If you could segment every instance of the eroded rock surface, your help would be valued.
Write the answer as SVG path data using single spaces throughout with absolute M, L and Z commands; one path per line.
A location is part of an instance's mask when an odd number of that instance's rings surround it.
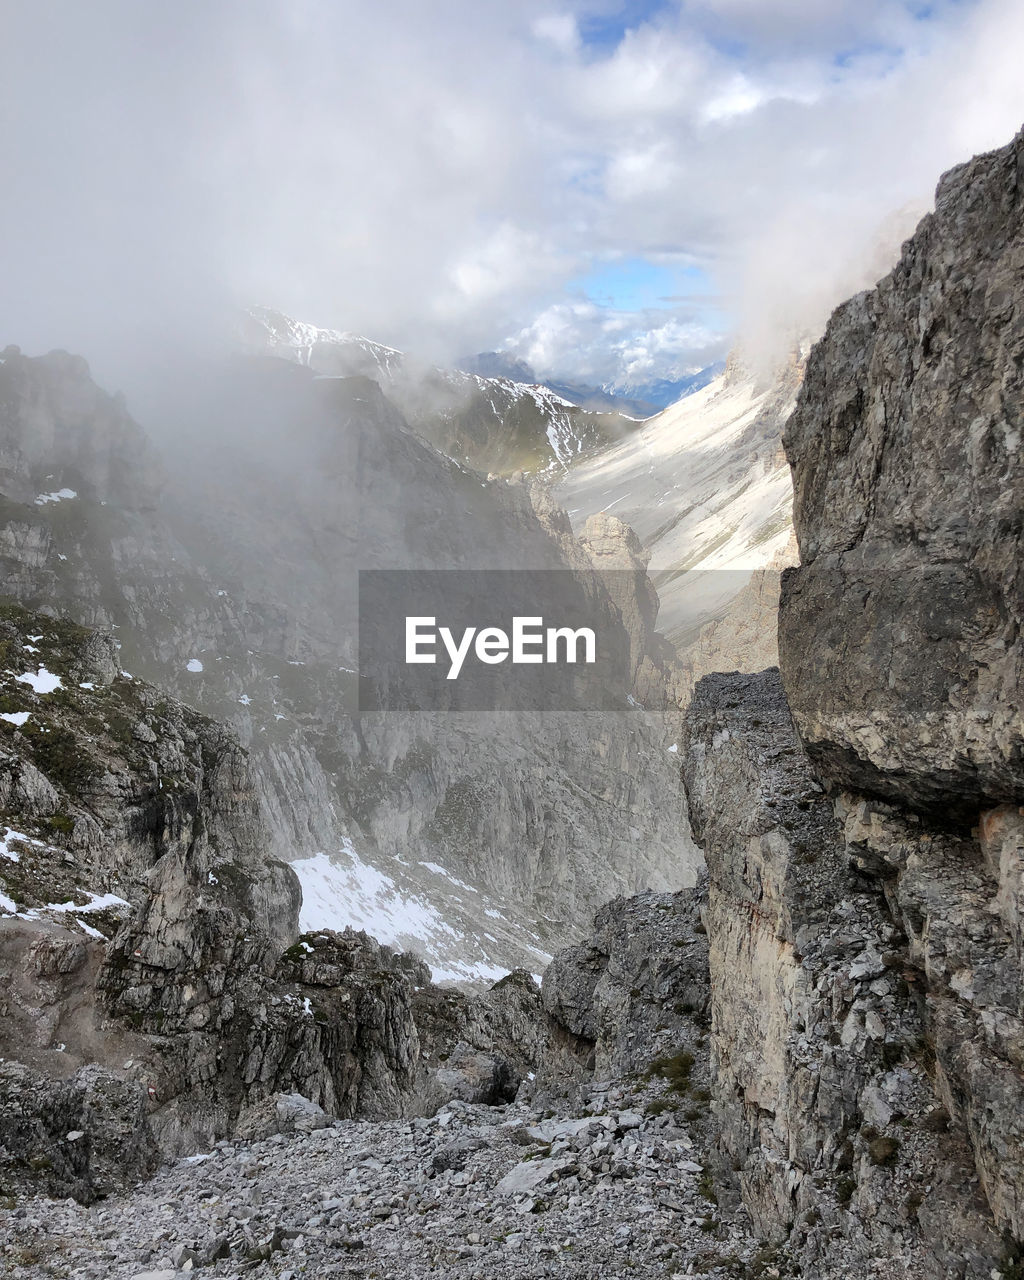
M 1024 353 L 1024 134 L 1010 145 L 950 171 L 938 187 L 935 212 L 924 219 L 895 269 L 871 292 L 858 295 L 836 311 L 810 359 L 801 394 L 783 435 L 794 478 L 794 516 L 802 567 L 785 575 L 780 616 L 780 664 L 797 726 L 813 761 L 831 780 L 918 809 L 956 811 L 968 822 L 985 805 L 1024 801 L 1024 727 L 1020 704 L 1022 587 L 1021 514 L 1024 504 L 1022 357 Z
M 273 858 L 245 752 L 225 729 L 119 669 L 113 640 L 13 605 L 0 610 L 0 810 L 0 955 L 6 980 L 0 993 L 0 1184 L 10 1192 L 39 1188 L 88 1200 L 152 1172 L 159 1159 L 187 1154 L 233 1133 L 269 1132 L 284 1098 L 298 1096 L 325 1115 L 391 1117 L 433 1110 L 452 1097 L 492 1102 L 510 1100 L 534 1063 L 540 1030 L 539 993 L 529 973 L 517 972 L 478 999 L 432 987 L 428 966 L 351 929 L 298 934 L 299 886 L 291 869 Z
M 1020 1153 L 1016 1088 L 1008 1061 L 990 1070 L 992 1052 L 963 981 L 962 958 L 971 952 L 999 1023 L 1008 970 L 1000 970 L 1000 939 L 982 919 L 986 899 L 980 881 L 967 885 L 955 872 L 963 851 L 916 819 L 903 819 L 902 869 L 894 835 L 878 810 L 850 809 L 845 826 L 814 775 L 794 730 L 777 671 L 755 675 L 708 676 L 698 686 L 691 706 L 684 769 L 694 822 L 708 861 L 713 1072 L 716 1120 L 720 1126 L 718 1173 L 735 1185 L 759 1232 L 787 1242 L 809 1275 L 866 1274 L 986 1277 L 1005 1255 L 999 1232 L 1013 1223 L 1003 1207 L 1013 1196 L 1015 1152 Z M 978 1139 L 984 1111 L 992 1148 L 999 1142 L 1007 1165 L 997 1173 Z M 887 831 L 891 856 L 884 874 L 878 874 L 886 845 Z
M 699 916 L 704 895 L 698 889 L 669 894 L 649 893 L 609 903 L 596 914 L 592 937 L 586 942 L 560 951 L 545 972 L 542 985 L 543 1008 L 547 1016 L 547 1033 L 538 1071 L 537 1097 L 588 1097 L 591 1091 L 647 1070 L 655 1059 L 688 1054 L 696 1060 L 706 1036 L 709 999 L 706 938 Z M 696 1085 L 700 1071 L 689 1067 Z
M 785 435 L 796 489 L 795 520 L 802 564 L 785 575 L 780 614 L 780 666 L 795 723 L 822 781 L 831 793 L 851 865 L 883 892 L 920 992 L 925 1034 L 942 1103 L 965 1132 L 982 1191 L 999 1230 L 1024 1238 L 1024 1127 L 1024 1032 L 1019 918 L 1024 741 L 1021 713 L 1021 522 L 1024 488 L 1020 449 L 1024 292 L 1021 287 L 1024 134 L 1007 146 L 955 169 L 939 183 L 935 213 L 924 219 L 890 276 L 837 311 L 809 363 L 805 387 Z

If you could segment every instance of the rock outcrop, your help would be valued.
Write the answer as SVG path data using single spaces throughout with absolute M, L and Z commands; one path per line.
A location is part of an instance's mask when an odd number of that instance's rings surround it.
M 545 971 L 541 991 L 547 1031 L 539 1061 L 535 1098 L 580 1099 L 650 1069 L 652 1062 L 687 1057 L 686 1077 L 696 1086 L 705 1083 L 709 994 L 706 937 L 699 917 L 704 895 L 698 888 L 670 894 L 649 893 L 610 902 L 597 913 L 589 941 L 560 951 Z
M 887 1265 L 893 1275 L 985 1278 L 1004 1255 L 999 1230 L 976 1174 L 970 1116 L 952 1096 L 936 1040 L 935 989 L 905 917 L 891 901 L 891 887 L 864 867 L 863 833 L 837 820 L 832 800 L 815 779 L 794 729 L 776 670 L 754 676 L 710 675 L 698 685 L 689 714 L 684 770 L 694 823 L 708 862 L 713 1071 L 719 1177 L 736 1188 L 759 1233 L 788 1245 L 807 1275 L 868 1274 Z M 965 902 L 950 897 L 942 936 L 951 945 Z M 942 884 L 924 874 L 918 886 L 938 903 Z M 1006 1156 L 1014 1144 L 1013 1132 L 1003 1127 Z M 929 836 L 918 827 L 916 835 L 925 848 Z
M 0 1184 L 12 1192 L 35 1188 L 88 1200 L 151 1172 L 159 1160 L 203 1149 L 229 1134 L 264 1132 L 282 1097 L 299 1096 L 326 1115 L 387 1117 L 433 1110 L 452 1097 L 491 1101 L 511 1097 L 535 1061 L 540 996 L 529 974 L 514 974 L 478 1000 L 432 987 L 428 966 L 353 930 L 298 934 L 299 887 L 291 868 L 273 859 L 245 752 L 225 729 L 119 669 L 112 639 L 10 604 L 0 611 L 0 922 L 0 949 L 6 981 L 0 996 Z
M 1024 723 L 1021 718 L 1022 618 L 1021 515 L 1024 505 L 1024 374 L 1024 292 L 1019 281 L 1024 252 L 1024 140 L 1023 134 L 1010 145 L 949 172 L 938 187 L 935 212 L 924 219 L 895 269 L 870 293 L 860 294 L 837 310 L 810 358 L 804 386 L 783 438 L 794 476 L 794 515 L 802 567 L 785 577 L 780 617 L 781 666 L 796 723 L 814 764 L 838 783 L 927 812 L 954 813 L 969 823 L 983 807 L 1024 802 Z
M 1024 1006 L 1021 1002 L 1022 731 L 1020 529 L 1024 498 L 1019 448 L 1024 174 L 1024 134 L 1007 147 L 956 169 L 939 184 L 935 213 L 925 218 L 891 275 L 838 310 L 814 352 L 784 441 L 793 470 L 800 566 L 783 574 L 779 636 L 781 676 L 709 676 L 696 687 L 683 760 L 694 828 L 708 858 L 710 960 L 720 1162 L 760 1229 L 785 1239 L 809 1275 L 888 1266 L 930 1277 L 1007 1275 L 1019 1266 L 1024 1228 Z
M 833 792 L 852 858 L 881 883 L 925 988 L 927 1032 L 944 1101 L 969 1136 L 982 1187 L 999 1229 L 1024 1239 L 1024 1033 L 1018 912 L 1024 788 L 1024 723 L 1021 711 L 1021 529 L 1024 481 L 1020 450 L 1024 296 L 1019 268 L 1024 256 L 1024 133 L 1008 146 L 950 172 L 938 187 L 935 212 L 923 221 L 891 275 L 837 312 L 811 359 L 804 391 L 785 438 L 794 473 L 801 567 L 785 575 L 780 615 L 780 667 L 797 728 L 818 771 Z

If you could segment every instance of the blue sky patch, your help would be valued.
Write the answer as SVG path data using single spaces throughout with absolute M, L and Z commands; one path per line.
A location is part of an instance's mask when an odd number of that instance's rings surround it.
M 682 297 L 709 295 L 713 289 L 707 271 L 695 265 L 657 263 L 642 257 L 631 257 L 597 262 L 590 271 L 574 280 L 571 287 L 579 290 L 597 304 L 625 311 L 638 311 L 650 309 L 673 309 Z
M 628 30 L 633 29 L 653 20 L 662 13 L 677 8 L 671 0 L 626 0 L 614 12 L 595 16 L 580 15 L 578 21 L 580 35 L 585 47 L 593 52 L 606 53 L 613 51 L 619 44 Z

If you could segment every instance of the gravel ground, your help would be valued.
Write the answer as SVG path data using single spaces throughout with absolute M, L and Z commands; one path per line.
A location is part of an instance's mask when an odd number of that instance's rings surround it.
M 76 1277 L 82 1280 L 166 1280 L 196 1271 L 207 1277 L 365 1276 L 393 1280 L 431 1276 L 487 1280 L 535 1277 L 598 1277 L 745 1276 L 758 1246 L 736 1226 L 721 1222 L 703 1168 L 698 1137 L 673 1109 L 649 1115 L 647 1105 L 662 1087 L 657 1083 L 632 1091 L 611 1087 L 575 1117 L 546 1117 L 521 1103 L 498 1108 L 452 1102 L 434 1117 L 409 1121 L 343 1121 L 310 1133 L 219 1145 L 215 1151 L 162 1169 L 150 1182 L 89 1207 L 34 1197 L 0 1212 L 0 1273 L 13 1277 Z

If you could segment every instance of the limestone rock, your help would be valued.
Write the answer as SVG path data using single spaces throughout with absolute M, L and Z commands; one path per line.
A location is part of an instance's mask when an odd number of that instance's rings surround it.
M 821 1276 L 841 1265 L 833 1249 L 850 1249 L 861 1263 L 899 1260 L 908 1275 L 986 1277 L 1003 1254 L 998 1231 L 1010 1225 L 1019 1150 L 1016 1081 L 1008 1063 L 995 1064 L 994 1044 L 972 1002 L 1005 1007 L 1007 975 L 990 929 L 981 924 L 986 901 L 963 861 L 965 850 L 914 823 L 871 810 L 843 823 L 812 772 L 793 727 L 777 672 L 705 677 L 689 710 L 684 772 L 695 829 L 707 857 L 714 1093 L 719 1130 L 718 1176 L 734 1183 L 758 1230 L 788 1245 Z M 876 874 L 881 858 L 890 861 L 884 878 Z
M 239 1140 L 261 1140 L 277 1134 L 295 1134 L 310 1133 L 328 1126 L 331 1122 L 330 1118 L 317 1104 L 297 1093 L 285 1094 L 274 1094 L 251 1107 L 241 1116 L 235 1128 L 234 1135 Z
M 70 1079 L 57 1079 L 16 1062 L 0 1061 L 0 1181 L 8 1193 L 42 1191 L 59 1196 L 72 1196 L 86 1203 L 152 1174 L 158 1162 L 158 1148 L 147 1121 L 145 1092 L 141 1087 L 95 1065 L 82 1067 Z
M 540 1058 L 536 1087 L 537 1098 L 586 1095 L 600 1082 L 614 1081 L 646 1069 L 659 1054 L 671 1054 L 691 1046 L 703 1033 L 709 1001 L 706 937 L 699 919 L 704 895 L 699 889 L 670 894 L 650 893 L 613 901 L 597 913 L 590 942 L 559 951 L 545 972 L 541 991 L 547 1020 L 547 1037 Z
M 1024 728 L 1020 708 L 1022 562 L 1020 513 L 1024 502 L 1022 360 L 1024 356 L 1024 180 L 1024 133 L 1007 146 L 950 171 L 937 188 L 936 207 L 906 244 L 899 265 L 871 292 L 858 295 L 836 311 L 810 358 L 805 381 L 783 438 L 794 473 L 794 517 L 802 565 L 784 576 L 780 618 L 780 664 L 795 720 L 812 760 L 831 781 L 916 808 L 957 814 L 966 820 L 987 804 L 1024 801 Z

